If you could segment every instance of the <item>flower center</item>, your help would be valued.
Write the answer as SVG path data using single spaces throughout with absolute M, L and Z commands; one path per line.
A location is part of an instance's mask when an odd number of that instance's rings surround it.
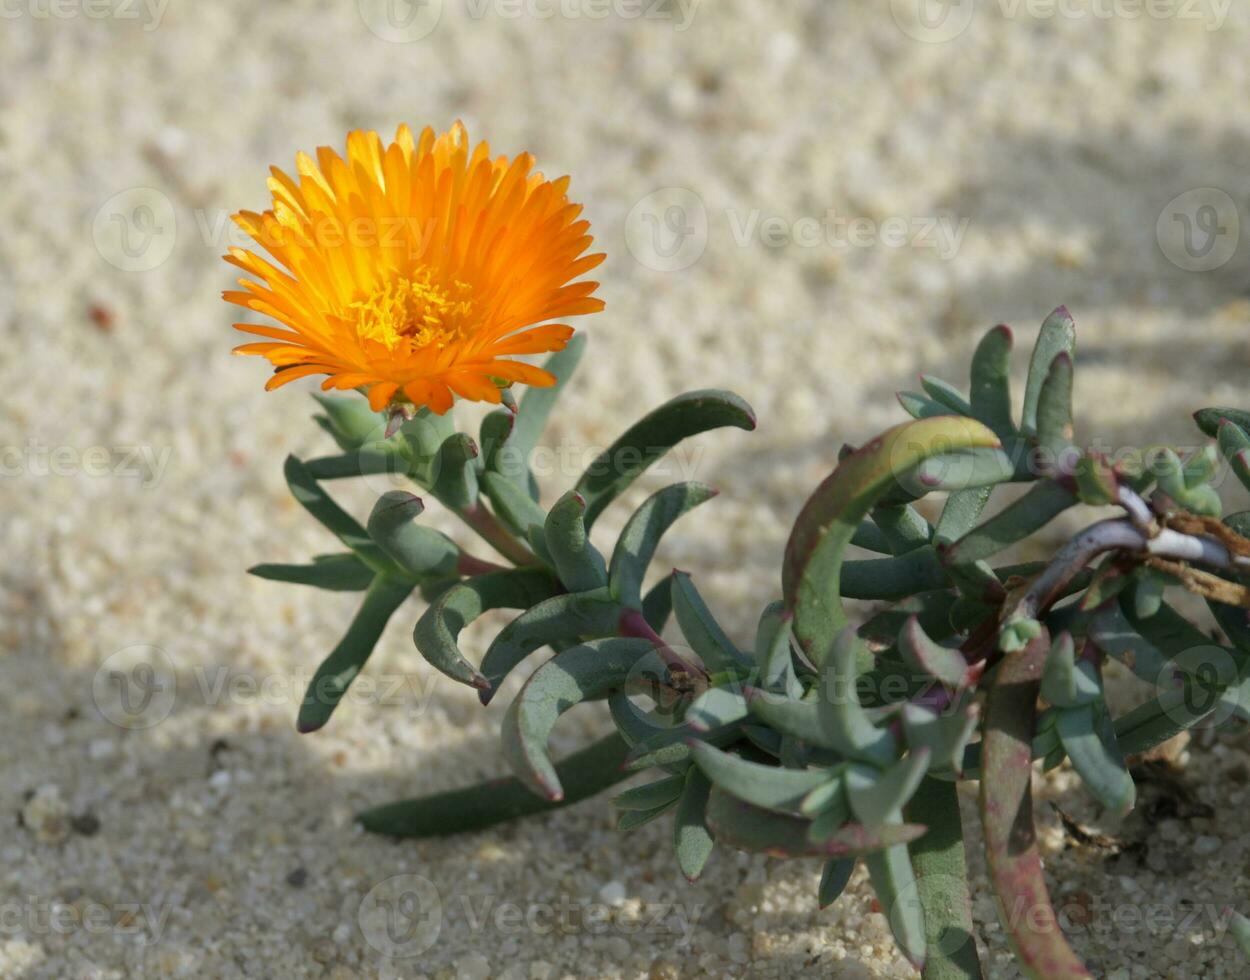
M 388 280 L 379 286 L 365 299 L 352 303 L 349 308 L 355 313 L 357 335 L 363 340 L 370 340 L 383 344 L 390 352 L 402 347 L 411 351 L 432 346 L 441 347 L 463 336 L 472 308 L 470 297 L 472 288 L 466 283 L 454 280 L 449 288 L 435 282 L 429 270 L 420 270 L 410 278 L 401 277 Z

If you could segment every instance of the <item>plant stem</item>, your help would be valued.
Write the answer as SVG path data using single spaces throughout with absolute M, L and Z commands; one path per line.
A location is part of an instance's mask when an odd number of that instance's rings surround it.
M 621 636 L 645 639 L 651 642 L 663 662 L 679 678 L 682 674 L 692 679 L 699 678 L 706 685 L 710 676 L 702 667 L 687 660 L 674 651 L 650 625 L 640 610 L 627 609 L 619 616 L 618 631 Z
M 450 508 L 471 528 L 500 554 L 518 566 L 529 566 L 537 564 L 536 556 L 498 521 L 496 516 L 479 502 L 463 508 Z
M 514 777 L 495 779 L 464 788 L 379 806 L 360 813 L 357 819 L 367 831 L 395 837 L 419 838 L 445 836 L 482 830 L 520 817 L 552 811 L 588 798 L 634 774 L 621 768 L 629 747 L 618 734 L 613 733 L 564 759 L 555 766 L 564 791 L 563 799 L 553 802 L 537 796 Z
M 926 929 L 926 951 L 922 980 L 980 980 L 982 973 L 972 929 L 971 901 L 968 889 L 965 852 L 957 791 L 955 782 L 926 777 L 907 806 L 907 820 L 928 825 L 928 831 L 910 847 Z
M 1026 975 L 1043 980 L 1072 980 L 1091 976 L 1062 933 L 1046 885 L 1036 839 L 1031 796 L 1031 750 L 1041 673 L 1051 643 L 1046 629 L 1022 651 L 1004 656 L 988 696 L 984 727 L 980 787 L 980 802 L 988 869 L 1000 919 Z

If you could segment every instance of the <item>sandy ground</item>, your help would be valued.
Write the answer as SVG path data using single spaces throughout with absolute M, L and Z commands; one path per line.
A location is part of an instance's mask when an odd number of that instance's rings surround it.
M 814 865 L 719 854 L 701 883 L 688 887 L 671 866 L 666 822 L 618 837 L 605 801 L 465 839 L 398 845 L 359 834 L 350 818 L 359 807 L 504 771 L 495 738 L 501 707 L 481 710 L 470 692 L 435 678 L 410 646 L 415 600 L 393 622 L 369 668 L 385 682 L 310 738 L 292 730 L 303 680 L 341 633 L 356 599 L 259 581 L 243 573 L 255 561 L 300 561 L 333 545 L 289 499 L 280 474 L 283 454 L 326 451 L 303 392 L 262 393 L 263 365 L 229 358 L 225 214 L 265 204 L 264 169 L 355 128 L 464 121 L 506 153 L 530 148 L 548 173 L 569 173 L 610 259 L 602 270 L 608 310 L 587 323 L 592 351 L 550 439 L 576 453 L 607 440 L 643 408 L 688 387 L 730 386 L 755 404 L 760 430 L 709 436 L 683 462 L 723 495 L 671 535 L 659 564 L 691 569 L 727 625 L 741 638 L 778 587 L 777 563 L 789 522 L 838 449 L 901 417 L 889 395 L 926 368 L 960 381 L 972 344 L 995 321 L 1014 322 L 1026 343 L 1050 307 L 1067 302 L 1082 329 L 1078 394 L 1087 439 L 1193 442 L 1186 412 L 1204 403 L 1247 403 L 1247 244 L 1239 230 L 1250 206 L 1249 4 L 1141 8 L 1131 3 L 958 3 L 946 23 L 923 27 L 904 2 L 628 4 L 432 0 L 408 23 L 370 2 L 104 4 L 13 0 L 0 23 L 0 326 L 0 439 L 4 453 L 0 530 L 0 977 L 449 977 L 907 977 L 861 873 L 832 910 L 816 910 Z M 1143 787 L 1144 805 L 1120 827 L 1104 822 L 1077 788 L 1063 805 L 1078 819 L 1150 847 L 1143 857 L 1066 844 L 1053 809 L 1039 806 L 1050 876 L 1080 926 L 1073 939 L 1100 977 L 1245 976 L 1246 966 L 1209 916 L 1247 890 L 1247 754 L 1234 738 L 1204 734 L 1190 752 L 1180 788 Z M 108 670 L 145 654 L 177 681 L 162 721 L 140 731 L 110 723 Z M 432 948 L 413 957 L 370 916 L 396 875 L 417 876 Z M 991 975 L 1016 977 L 980 878 L 976 905 Z M 603 725 L 592 713 L 561 726 L 559 747 L 578 745 Z M 1064 771 L 1038 787 L 1053 799 L 1074 780 Z M 606 542 L 628 509 L 619 506 L 600 525 Z M 365 487 L 345 498 L 362 511 L 372 495 Z

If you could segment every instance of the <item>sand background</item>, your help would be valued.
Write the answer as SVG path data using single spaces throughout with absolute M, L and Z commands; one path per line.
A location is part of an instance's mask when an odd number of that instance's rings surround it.
M 730 631 L 745 641 L 760 608 L 778 592 L 778 560 L 790 521 L 839 448 L 902 417 L 890 394 L 924 368 L 960 383 L 975 340 L 996 321 L 1014 323 L 1023 348 L 1051 307 L 1066 302 L 1081 330 L 1077 390 L 1085 439 L 1195 442 L 1186 413 L 1205 403 L 1250 403 L 1245 219 L 1250 215 L 1250 4 L 1143 9 L 1130 4 L 957 3 L 944 24 L 923 28 L 902 3 L 705 1 L 694 6 L 556 5 L 431 0 L 404 33 L 377 3 L 172 3 L 150 8 L 14 0 L 0 23 L 0 441 L 6 452 L 0 509 L 0 978 L 241 977 L 908 977 L 861 873 L 835 908 L 816 910 L 816 866 L 720 853 L 699 885 L 687 886 L 671 866 L 667 821 L 618 837 L 606 800 L 465 839 L 398 844 L 361 835 L 350 820 L 359 807 L 504 771 L 495 736 L 501 713 L 427 669 L 409 642 L 417 599 L 396 616 L 369 669 L 407 683 L 398 696 L 344 706 L 323 733 L 300 738 L 292 725 L 304 678 L 343 630 L 357 599 L 254 580 L 243 569 L 259 561 L 301 561 L 334 545 L 287 496 L 281 458 L 328 451 L 299 386 L 265 395 L 261 363 L 230 358 L 226 213 L 265 206 L 265 169 L 356 128 L 463 121 L 502 152 L 533 151 L 548 174 L 568 173 L 609 259 L 601 269 L 607 311 L 585 322 L 592 349 L 548 439 L 575 452 L 606 443 L 642 410 L 688 387 L 733 387 L 757 408 L 759 431 L 713 433 L 682 459 L 723 494 L 671 534 L 656 566 L 690 569 Z M 1214 910 L 1247 891 L 1246 753 L 1234 737 L 1202 735 L 1183 775 L 1184 786 L 1218 815 L 1158 817 L 1144 862 L 1065 844 L 1053 810 L 1039 807 L 1050 875 L 1067 902 L 1091 912 L 1075 943 L 1101 977 L 1245 976 L 1245 961 L 1191 907 Z M 428 878 L 442 906 L 440 943 L 419 957 L 386 957 L 360 928 L 361 898 L 397 873 Z M 100 713 L 92 688 L 108 659 L 132 647 L 157 648 L 178 683 L 169 717 L 144 731 L 121 730 Z M 494 913 L 507 902 L 521 910 L 605 908 L 607 926 L 531 927 Z M 976 907 L 992 976 L 1016 977 L 980 879 Z M 1077 817 L 1135 840 L 1148 835 L 1143 815 L 1109 826 L 1077 789 L 1065 806 Z M 647 235 L 676 201 L 694 234 L 650 248 Z M 562 724 L 556 746 L 573 748 L 603 726 L 593 712 Z M 847 245 L 829 213 L 870 223 Z M 605 544 L 630 509 L 619 505 L 599 525 Z M 1041 787 L 1051 797 L 1073 782 L 1063 771 Z M 359 514 L 377 492 L 343 491 Z M 1184 250 L 1184 219 L 1208 231 Z M 1171 910 L 1170 926 L 1140 916 L 1154 906 Z

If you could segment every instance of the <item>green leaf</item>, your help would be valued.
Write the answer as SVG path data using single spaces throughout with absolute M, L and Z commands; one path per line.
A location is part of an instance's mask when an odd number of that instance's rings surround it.
M 306 692 L 298 714 L 297 730 L 302 733 L 314 732 L 326 724 L 354 679 L 364 667 L 391 616 L 411 593 L 413 586 L 411 582 L 380 574 L 373 580 L 356 615 L 343 638 L 318 668 Z
M 909 391 L 897 391 L 896 397 L 903 409 L 916 420 L 951 415 L 953 410 L 949 407 L 920 393 Z
M 1071 358 L 1075 350 L 1075 324 L 1067 309 L 1062 306 L 1051 313 L 1043 324 L 1030 361 L 1025 393 L 1021 428 L 1029 432 L 1037 433 L 1038 427 L 1038 409 L 1042 388 L 1053 361 L 1060 353 L 1067 353 Z
M 1110 719 L 1103 708 L 1094 703 L 1057 711 L 1056 728 L 1064 749 L 1086 786 L 1097 800 L 1115 814 L 1124 814 L 1132 808 L 1135 798 L 1135 787 L 1120 751 Z
M 933 547 L 926 545 L 896 557 L 850 560 L 843 563 L 841 571 L 841 597 L 845 599 L 863 599 L 877 601 L 893 601 L 918 593 L 948 587 L 950 583 L 946 570 Z
M 702 484 L 690 482 L 665 487 L 647 499 L 630 518 L 619 537 L 610 562 L 608 578 L 610 594 L 624 606 L 635 609 L 641 608 L 641 586 L 648 567 L 661 538 L 676 520 L 690 510 L 715 496 L 717 491 Z
M 901 483 L 904 489 L 916 496 L 932 492 L 952 492 L 989 487 L 1014 480 L 1016 475 L 1014 463 L 1008 454 L 997 448 L 975 448 L 930 457 L 919 464 Z
M 547 514 L 519 485 L 502 474 L 488 470 L 480 478 L 482 488 L 491 503 L 494 510 L 511 530 L 529 542 L 537 555 L 547 563 L 551 562 L 545 539 L 545 525 Z
M 740 669 L 749 669 L 752 665 L 749 657 L 737 649 L 715 620 L 688 573 L 675 570 L 672 575 L 673 609 L 679 626 L 686 641 L 707 667 L 713 672 Z
M 855 546 L 884 555 L 889 555 L 893 553 L 893 549 L 887 536 L 870 520 L 863 520 L 853 535 L 850 543 Z
M 1239 913 L 1234 912 L 1229 923 L 1229 927 L 1240 950 L 1244 956 L 1250 957 L 1250 919 Z
M 375 574 L 354 552 L 315 556 L 311 565 L 261 564 L 248 568 L 248 573 L 264 579 L 311 586 L 332 591 L 363 591 L 368 587 Z
M 881 497 L 897 485 L 897 479 L 927 458 L 962 448 L 997 447 L 997 437 L 980 423 L 960 417 L 948 416 L 906 423 L 889 430 L 859 450 L 846 457 L 810 497 L 796 521 L 787 545 L 783 571 L 783 591 L 787 607 L 795 613 L 794 631 L 799 643 L 814 663 L 821 663 L 838 632 L 849 622 L 841 600 L 841 571 L 844 552 L 859 524 Z
M 566 792 L 562 800 L 550 801 L 536 796 L 516 778 L 496 778 L 468 787 L 376 807 L 361 813 L 356 819 L 370 832 L 401 838 L 439 837 L 474 832 L 532 814 L 544 813 L 573 804 L 596 794 L 630 776 L 621 766 L 627 746 L 619 735 L 614 733 L 556 763 L 556 771 Z
M 671 585 L 668 579 L 664 578 L 655 584 L 643 597 L 641 610 L 644 618 L 650 627 L 658 634 L 663 632 L 671 614 L 671 606 L 672 594 Z
M 740 693 L 723 688 L 713 687 L 708 689 L 691 703 L 685 714 L 685 721 L 695 730 L 701 732 L 710 731 L 731 724 L 748 716 L 749 710 L 745 697 Z
M 796 699 L 803 691 L 795 671 L 792 648 L 792 617 L 780 602 L 775 602 L 765 609 L 757 626 L 754 651 L 758 670 L 758 683 L 764 690 L 782 693 Z
M 628 430 L 592 462 L 574 488 L 586 501 L 585 523 L 588 530 L 605 508 L 643 472 L 685 438 L 720 427 L 731 426 L 747 430 L 753 430 L 757 422 L 747 403 L 732 393 L 714 390 L 701 390 L 680 395 L 646 416 Z
M 612 802 L 615 807 L 622 810 L 637 811 L 650 810 L 659 807 L 666 807 L 676 802 L 680 796 L 685 785 L 684 776 L 670 776 L 628 790 L 615 797 Z
M 846 772 L 846 791 L 851 810 L 859 821 L 870 828 L 901 821 L 902 808 L 912 796 L 929 767 L 931 750 L 923 746 L 914 749 L 884 772 L 868 766 L 852 765 Z
M 1073 381 L 1073 365 L 1071 353 L 1061 352 L 1053 359 L 1040 390 L 1037 411 L 1038 442 L 1041 448 L 1048 453 L 1052 461 L 1056 461 L 1072 444 L 1074 438 L 1072 397 Z
M 874 891 L 890 925 L 895 941 L 908 960 L 919 969 L 924 965 L 926 942 L 924 912 L 920 903 L 915 876 L 906 845 L 895 845 L 866 856 L 864 860 Z
M 676 800 L 647 810 L 624 810 L 617 815 L 616 829 L 621 832 L 626 832 L 637 829 L 653 821 L 673 809 Z
M 878 729 L 861 706 L 856 685 L 858 675 L 856 664 L 861 657 L 863 643 L 851 627 L 838 634 L 822 670 L 817 698 L 817 715 L 825 740 L 843 757 L 880 766 L 894 759 L 897 749 L 897 741 L 889 729 Z
M 749 686 L 744 692 L 751 714 L 779 732 L 814 746 L 832 750 L 839 743 L 827 735 L 821 721 L 817 704 L 810 701 L 799 701 L 769 693 Z
M 476 466 L 478 447 L 470 437 L 462 433 L 456 433 L 447 438 L 440 446 L 435 464 L 435 476 L 430 489 L 436 498 L 452 509 L 465 509 L 475 505 L 478 497 L 478 478 Z
M 1058 708 L 1072 708 L 1100 701 L 1102 697 L 1102 684 L 1096 664 L 1083 656 L 1078 662 L 1075 653 L 1075 647 L 1071 634 L 1064 630 L 1055 638 L 1043 670 L 1040 692 L 1044 700 Z
M 605 589 L 596 593 L 560 594 L 541 601 L 527 609 L 499 632 L 488 648 L 481 662 L 481 671 L 488 685 L 480 691 L 479 698 L 485 705 L 493 698 L 504 678 L 530 654 L 540 648 L 561 642 L 578 641 L 615 635 L 618 629 L 622 607 L 607 598 Z
M 460 549 L 450 538 L 438 531 L 415 523 L 415 518 L 422 513 L 424 507 L 420 497 L 401 491 L 391 491 L 382 495 L 375 505 L 368 521 L 367 529 L 370 536 L 385 553 L 404 571 L 417 578 L 450 576 L 455 574 L 460 556 Z
M 1195 412 L 1193 417 L 1204 434 L 1210 437 L 1217 437 L 1221 420 L 1226 419 L 1246 431 L 1250 431 L 1250 412 L 1231 408 L 1206 408 Z
M 509 707 L 503 722 L 503 752 L 517 777 L 537 794 L 552 800 L 560 799 L 564 792 L 557 773 L 548 753 L 548 740 L 556 722 L 563 713 L 578 703 L 603 697 L 614 690 L 621 689 L 640 658 L 655 653 L 649 641 L 635 638 L 612 638 L 574 646 L 557 654 L 534 672 Z
M 958 773 L 962 771 L 965 751 L 977 727 L 979 712 L 975 702 L 969 701 L 960 708 L 949 708 L 940 714 L 927 707 L 916 704 L 905 704 L 902 711 L 903 728 L 908 746 L 914 751 L 923 747 L 930 752 L 929 771 L 933 773 Z
M 778 857 L 853 857 L 917 839 L 924 831 L 923 825 L 897 824 L 870 829 L 856 824 L 846 824 L 835 834 L 820 843 L 809 838 L 810 821 L 752 805 L 718 788 L 712 788 L 707 807 L 707 821 L 716 840 L 736 849 Z
M 558 575 L 567 589 L 572 592 L 588 591 L 607 585 L 606 561 L 589 539 L 583 518 L 586 507 L 586 501 L 573 490 L 562 496 L 547 515 L 544 530 L 545 541 Z
M 297 457 L 292 455 L 287 457 L 284 467 L 285 478 L 294 497 L 311 515 L 370 565 L 385 561 L 380 550 L 360 524 L 330 498 Z
M 808 794 L 831 779 L 828 771 L 789 769 L 747 761 L 739 756 L 718 749 L 706 743 L 696 741 L 691 746 L 693 760 L 704 772 L 714 785 L 749 803 L 772 810 L 795 810 Z
M 936 401 L 943 404 L 956 414 L 967 415 L 972 415 L 970 403 L 955 386 L 932 375 L 920 374 L 922 386 L 928 395 Z
M 325 412 L 325 428 L 343 450 L 349 452 L 357 450 L 365 444 L 376 439 L 386 429 L 386 414 L 372 411 L 369 407 L 367 400 L 358 396 L 350 397 L 333 396 L 314 392 L 313 397 Z
M 988 558 L 1034 533 L 1063 511 L 1077 503 L 1077 497 L 1057 482 L 1046 480 L 1037 483 L 1022 497 L 945 549 L 943 559 L 948 565 L 965 564 Z
M 827 860 L 823 867 L 822 875 L 818 889 L 818 902 L 821 909 L 827 908 L 843 893 L 850 880 L 856 865 L 855 859 L 851 858 Z
M 690 767 L 685 774 L 686 785 L 679 802 L 674 827 L 674 843 L 678 866 L 688 881 L 694 881 L 700 876 L 714 847 L 714 840 L 708 825 L 706 813 L 712 784 L 697 767 Z
M 483 690 L 489 687 L 489 681 L 464 658 L 457 645 L 460 632 L 485 612 L 492 609 L 526 609 L 554 595 L 558 586 L 547 572 L 536 569 L 515 569 L 484 574 L 454 585 L 435 600 L 417 622 L 412 636 L 416 647 L 436 669 L 455 680 Z
M 908 504 L 898 505 L 890 505 L 880 504 L 871 509 L 871 519 L 885 537 L 888 543 L 887 553 L 900 556 L 930 543 L 934 530 L 925 517 L 914 507 Z
M 988 332 L 979 344 L 973 356 L 971 371 L 970 403 L 973 416 L 985 424 L 1003 439 L 1015 434 L 1010 391 L 1010 362 L 1013 339 L 1011 329 L 1005 325 L 998 325 Z
M 908 663 L 917 670 L 949 687 L 957 690 L 967 686 L 969 679 L 969 666 L 966 658 L 960 650 L 942 646 L 929 638 L 915 615 L 909 617 L 899 636 L 898 649 Z
M 827 817 L 830 828 L 835 829 L 850 819 L 849 804 L 846 800 L 844 774 L 846 766 L 840 765 L 826 771 L 828 779 L 815 788 L 800 802 L 799 809 L 800 814 L 808 818 Z M 812 838 L 817 840 L 822 839 L 827 835 L 822 834 Z
M 991 485 L 960 490 L 950 494 L 944 507 L 934 532 L 934 543 L 938 545 L 950 544 L 964 535 L 973 527 L 986 506 L 994 488 Z
M 522 465 L 527 464 L 534 449 L 538 443 L 552 410 L 584 354 L 587 341 L 585 334 L 576 333 L 569 340 L 563 350 L 556 352 L 547 359 L 542 367 L 556 377 L 556 384 L 549 387 L 528 387 L 520 401 L 508 448 L 509 453 L 514 453 Z

